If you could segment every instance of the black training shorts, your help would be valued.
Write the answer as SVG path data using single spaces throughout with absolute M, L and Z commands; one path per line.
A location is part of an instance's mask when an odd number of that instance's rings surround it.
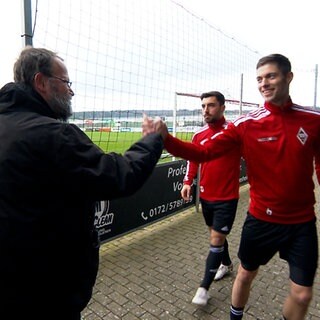
M 225 234 L 229 234 L 232 228 L 234 222 L 237 209 L 238 199 L 227 200 L 221 201 L 215 201 L 211 202 L 200 199 L 201 203 L 202 210 L 203 216 L 207 225 L 212 228 L 216 231 Z
M 312 286 L 317 268 L 318 254 L 318 241 L 316 223 L 315 219 L 309 222 L 300 224 L 279 224 L 266 222 L 257 219 L 249 213 L 248 214 L 243 227 L 238 255 L 241 261 L 241 265 L 247 270 L 256 270 L 261 265 L 267 264 L 274 255 L 279 252 L 280 257 L 288 262 L 290 270 L 290 278 L 295 284 L 306 286 Z

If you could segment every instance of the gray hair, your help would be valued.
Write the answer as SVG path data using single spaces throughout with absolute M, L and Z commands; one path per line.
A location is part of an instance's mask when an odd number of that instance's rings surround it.
M 34 48 L 30 46 L 26 46 L 21 52 L 19 57 L 14 65 L 14 81 L 18 83 L 23 83 L 31 87 L 36 73 L 40 72 L 47 76 L 51 76 L 52 66 L 52 61 L 54 58 L 58 58 L 62 61 L 64 60 L 54 52 L 43 48 Z

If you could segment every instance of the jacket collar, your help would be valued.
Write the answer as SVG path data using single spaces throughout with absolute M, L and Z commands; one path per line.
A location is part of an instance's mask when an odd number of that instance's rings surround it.
M 274 113 L 275 112 L 279 113 L 280 112 L 286 112 L 291 110 L 293 105 L 293 103 L 290 97 L 289 97 L 286 103 L 280 106 L 276 105 L 273 104 L 269 102 L 265 102 L 264 105 L 265 108 L 270 111 Z
M 11 111 L 30 111 L 35 112 L 42 115 L 57 119 L 56 115 L 54 113 L 44 99 L 32 88 L 23 84 L 19 83 L 15 83 L 11 82 L 2 87 L 0 91 L 0 113 Z

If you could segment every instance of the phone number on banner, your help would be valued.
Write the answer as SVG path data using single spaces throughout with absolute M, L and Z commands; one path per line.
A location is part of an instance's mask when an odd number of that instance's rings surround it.
M 175 210 L 176 209 L 184 205 L 185 204 L 192 202 L 192 195 L 189 200 L 180 199 L 169 202 L 165 204 L 162 204 L 156 207 L 152 208 L 145 212 L 141 212 L 141 217 L 145 220 L 147 220 L 156 216 L 167 213 L 169 211 Z

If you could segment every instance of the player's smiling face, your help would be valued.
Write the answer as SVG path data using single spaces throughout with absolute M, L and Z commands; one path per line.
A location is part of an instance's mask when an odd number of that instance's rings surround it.
M 265 101 L 277 105 L 282 105 L 288 100 L 289 96 L 289 86 L 293 76 L 291 72 L 288 73 L 288 75 L 284 75 L 278 67 L 276 63 L 267 63 L 257 69 L 257 77 L 258 89 Z

